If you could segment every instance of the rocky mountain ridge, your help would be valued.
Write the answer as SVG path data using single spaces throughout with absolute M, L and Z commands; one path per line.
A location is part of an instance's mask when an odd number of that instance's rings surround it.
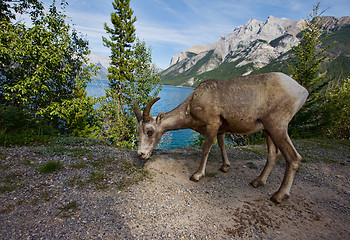
M 253 41 L 259 39 L 263 41 L 270 41 L 285 34 L 289 34 L 293 36 L 300 32 L 303 20 L 297 22 L 284 18 L 276 18 L 270 15 L 265 23 L 254 19 L 251 19 L 244 25 L 239 26 L 234 29 L 232 33 L 226 35 L 222 35 L 216 42 L 211 44 L 200 46 L 195 46 L 185 51 L 180 53 L 173 56 L 171 62 L 171 66 L 185 59 L 190 55 L 197 54 L 197 55 L 212 50 L 223 60 L 225 60 L 225 57 L 233 51 L 243 47 L 243 45 L 247 45 Z
M 238 75 L 248 75 L 254 70 L 263 67 L 290 50 L 292 46 L 296 46 L 299 42 L 298 34 L 303 30 L 304 20 L 295 21 L 285 18 L 277 18 L 270 15 L 265 22 L 251 19 L 245 24 L 237 27 L 230 33 L 222 36 L 215 42 L 207 45 L 195 46 L 172 57 L 170 67 L 162 72 L 163 83 L 177 85 L 194 86 L 209 77 L 211 70 L 217 70 L 224 72 L 230 71 L 227 68 L 235 68 Z M 333 17 L 323 17 L 325 28 L 335 31 L 344 26 L 350 24 L 350 17 L 337 18 Z

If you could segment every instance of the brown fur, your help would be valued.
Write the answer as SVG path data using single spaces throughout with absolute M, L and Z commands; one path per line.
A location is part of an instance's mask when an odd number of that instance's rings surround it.
M 215 138 L 218 138 L 219 146 L 222 152 L 223 162 L 221 170 L 226 173 L 230 164 L 227 157 L 224 141 L 224 132 L 243 134 L 251 134 L 265 129 L 268 148 L 268 159 L 263 171 L 257 179 L 253 180 L 251 184 L 255 187 L 265 184 L 266 180 L 279 156 L 282 152 L 287 162 L 285 176 L 280 188 L 271 198 L 275 202 L 279 203 L 289 195 L 290 190 L 295 173 L 300 163 L 301 159 L 288 136 L 288 123 L 305 102 L 308 95 L 307 90 L 289 77 L 281 73 L 269 73 L 236 78 L 229 80 L 209 80 L 201 83 L 185 101 L 173 110 L 167 113 L 162 112 L 156 117 L 146 115 L 146 123 L 143 119 L 139 120 L 138 129 L 140 140 L 138 154 L 143 158 L 149 158 L 154 148 L 164 133 L 170 130 L 190 128 L 205 135 L 202 160 L 198 170 L 192 175 L 191 180 L 198 181 L 205 173 L 205 168 L 208 155 Z M 147 106 L 149 110 L 156 100 L 154 100 Z

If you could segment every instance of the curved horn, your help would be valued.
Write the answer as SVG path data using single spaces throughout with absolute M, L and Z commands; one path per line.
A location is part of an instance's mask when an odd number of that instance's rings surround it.
M 151 108 L 154 103 L 160 99 L 159 97 L 152 99 L 146 106 L 143 112 L 143 122 L 148 122 L 150 121 L 150 117 L 149 116 Z
M 139 123 L 141 121 L 142 119 L 141 113 L 140 113 L 138 104 L 137 99 L 134 104 L 134 110 L 136 117 Z

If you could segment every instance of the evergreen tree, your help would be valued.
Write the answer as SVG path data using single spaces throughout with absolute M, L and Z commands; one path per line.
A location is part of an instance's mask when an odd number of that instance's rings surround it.
M 129 98 L 134 80 L 133 73 L 132 45 L 136 39 L 134 23 L 137 19 L 133 15 L 133 11 L 130 7 L 130 0 L 114 0 L 112 3 L 115 12 L 111 13 L 111 22 L 114 27 L 109 27 L 106 22 L 103 28 L 110 34 L 109 39 L 102 37 L 105 46 L 110 48 L 111 52 L 111 61 L 107 77 L 109 81 L 109 88 L 106 92 L 106 98 L 103 99 L 101 103 L 101 109 L 102 124 L 101 133 L 104 137 L 108 137 L 110 141 L 125 147 L 131 147 L 124 144 L 130 142 L 128 131 L 128 124 L 127 111 L 124 107 L 132 100 Z
M 326 72 L 320 74 L 320 64 L 325 60 L 327 56 L 324 52 L 333 44 L 330 44 L 322 48 L 321 44 L 327 37 L 327 29 L 325 29 L 322 20 L 323 10 L 320 14 L 319 10 L 320 2 L 313 9 L 313 13 L 309 15 L 309 19 L 305 20 L 305 24 L 301 33 L 302 35 L 300 42 L 297 46 L 292 47 L 292 51 L 295 56 L 290 59 L 291 63 L 288 66 L 293 78 L 308 89 L 310 93 L 309 99 L 308 100 L 301 111 L 294 118 L 291 125 L 300 129 L 303 125 L 305 130 L 313 130 L 313 128 L 317 127 L 320 122 L 320 116 L 316 113 L 322 103 L 321 94 L 321 89 L 328 83 L 323 80 L 326 74 Z
M 105 23 L 104 29 L 110 34 L 109 39 L 103 37 L 104 46 L 111 48 L 111 61 L 107 76 L 109 81 L 110 88 L 106 91 L 106 97 L 102 98 L 100 102 L 99 116 L 101 120 L 99 135 L 110 140 L 110 141 L 118 146 L 130 148 L 135 148 L 137 141 L 137 132 L 136 130 L 137 122 L 133 112 L 133 105 L 136 100 L 142 105 L 146 104 L 149 100 L 159 93 L 160 87 L 160 76 L 152 64 L 151 53 L 147 48 L 144 42 L 136 41 L 136 37 L 134 24 L 137 18 L 133 16 L 133 11 L 130 7 L 130 0 L 114 0 L 112 3 L 115 12 L 111 13 L 111 22 L 114 27 L 110 27 Z
M 312 93 L 318 89 L 314 89 L 321 81 L 325 76 L 326 72 L 319 74 L 320 68 L 320 64 L 324 61 L 327 56 L 324 53 L 331 45 L 321 48 L 321 44 L 326 38 L 327 29 L 324 29 L 322 20 L 322 16 L 324 12 L 319 13 L 319 7 L 320 3 L 313 7 L 313 13 L 311 14 L 309 19 L 306 20 L 302 32 L 302 37 L 300 42 L 297 46 L 293 46 L 292 49 L 295 57 L 291 59 L 292 65 L 289 65 L 289 69 L 294 79 L 298 81 L 302 85 L 308 88 Z
M 111 13 L 111 23 L 113 24 L 113 28 L 109 27 L 105 22 L 104 28 L 110 35 L 109 39 L 102 37 L 105 46 L 110 48 L 111 52 L 111 64 L 108 70 L 110 72 L 107 76 L 109 80 L 111 89 L 115 90 L 121 102 L 123 93 L 129 88 L 128 83 L 133 82 L 133 77 L 132 70 L 133 72 L 132 45 L 136 38 L 134 24 L 137 18 L 133 16 L 133 11 L 130 7 L 130 0 L 115 0 L 112 3 L 115 12 Z

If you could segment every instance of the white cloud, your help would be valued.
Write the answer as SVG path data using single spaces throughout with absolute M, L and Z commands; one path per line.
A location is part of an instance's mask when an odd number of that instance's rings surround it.
M 175 44 L 188 45 L 192 43 L 199 42 L 205 42 L 202 36 L 207 34 L 196 30 L 185 28 L 184 29 L 178 28 L 171 28 L 164 25 L 157 25 L 145 23 L 135 23 L 137 31 L 140 37 L 148 41 L 160 43 L 171 43 Z
M 246 23 L 248 19 L 253 18 L 263 21 L 270 15 L 278 17 L 285 17 L 297 20 L 308 16 L 312 11 L 312 7 L 316 2 L 301 0 L 292 0 L 288 1 L 282 0 L 238 0 L 174 0 L 170 1 L 158 0 L 132 0 L 131 5 L 137 18 L 135 25 L 137 35 L 149 45 L 151 46 L 157 59 L 161 59 L 159 65 L 163 66 L 168 63 L 172 55 L 185 50 L 194 45 L 208 44 L 217 40 L 221 35 L 230 33 L 235 27 Z M 108 36 L 103 27 L 105 21 L 111 27 L 110 14 L 113 10 L 111 0 L 96 0 L 86 1 L 86 4 L 81 4 L 80 0 L 72 0 L 67 8 L 67 15 L 71 17 L 73 21 L 76 25 L 76 29 L 84 34 L 86 34 L 93 52 L 104 53 L 109 54 L 109 49 L 103 46 L 102 41 L 102 36 Z M 350 7 L 348 0 L 322 0 L 321 5 L 321 9 L 327 9 L 326 15 L 340 16 L 349 15 Z

